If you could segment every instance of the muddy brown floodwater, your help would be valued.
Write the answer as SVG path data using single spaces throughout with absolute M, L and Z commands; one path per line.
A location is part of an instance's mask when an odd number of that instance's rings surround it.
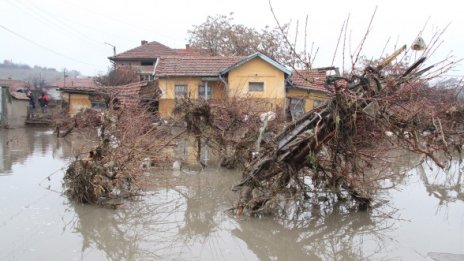
M 78 140 L 66 139 L 56 139 L 51 131 L 42 129 L 0 130 L 0 260 L 393 260 L 464 260 L 464 171 L 464 167 L 455 160 L 447 176 L 437 168 L 424 163 L 415 168 L 410 169 L 418 159 L 404 157 L 395 169 L 408 174 L 395 189 L 380 196 L 390 202 L 376 211 L 348 214 L 333 207 L 328 211 L 321 209 L 302 214 L 299 220 L 274 219 L 270 217 L 238 219 L 228 215 L 226 210 L 232 206 L 236 196 L 230 189 L 240 178 L 240 173 L 217 168 L 215 164 L 200 172 L 190 170 L 155 172 L 150 174 L 156 186 L 138 199 L 126 203 L 115 210 L 71 203 L 62 193 L 63 170 L 78 148 Z

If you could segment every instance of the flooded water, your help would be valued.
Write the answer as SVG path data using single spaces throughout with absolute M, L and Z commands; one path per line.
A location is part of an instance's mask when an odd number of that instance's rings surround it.
M 322 210 L 308 214 L 306 219 L 297 221 L 267 218 L 236 218 L 228 215 L 226 210 L 232 206 L 236 196 L 230 189 L 240 178 L 240 173 L 211 167 L 199 173 L 187 170 L 155 173 L 152 177 L 156 187 L 137 200 L 128 202 L 116 210 L 71 203 L 61 194 L 63 171 L 66 165 L 78 150 L 75 140 L 56 139 L 51 131 L 38 129 L 0 130 L 0 260 L 464 260 L 464 167 L 454 162 L 447 179 L 439 170 L 424 163 L 417 168 L 407 171 L 408 175 L 396 189 L 387 192 L 382 196 L 390 202 L 378 211 L 348 214 L 333 208 L 329 212 Z

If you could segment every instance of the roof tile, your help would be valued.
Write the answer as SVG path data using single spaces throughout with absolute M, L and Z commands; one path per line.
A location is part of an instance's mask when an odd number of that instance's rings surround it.
M 138 59 L 149 58 L 153 59 L 159 57 L 165 56 L 176 55 L 176 51 L 158 42 L 153 41 L 121 53 L 109 58 L 109 59 L 113 60 L 124 59 Z
M 319 69 L 313 69 L 311 70 L 297 70 L 293 71 L 291 76 L 289 80 L 291 84 L 295 87 L 305 89 L 311 89 L 315 90 L 328 91 L 324 85 L 326 80 L 326 76 L 327 70 Z
M 12 92 L 22 89 L 24 89 L 27 87 L 27 83 L 24 81 L 19 80 L 1 79 L 0 82 L 0 86 L 8 86 Z
M 62 89 L 69 90 L 94 90 L 99 87 L 98 86 L 96 82 L 95 83 L 94 78 L 89 77 L 87 78 L 68 78 L 65 80 L 60 80 L 50 84 L 48 85 L 50 86 Z
M 239 56 L 234 56 L 230 57 L 226 56 L 175 56 L 171 57 L 164 57 L 160 58 L 160 61 L 156 70 L 156 74 L 158 77 L 177 76 L 218 76 L 220 72 L 229 67 L 233 65 L 243 59 L 245 57 Z
M 209 51 L 200 49 L 193 48 L 177 49 L 173 49 L 158 42 L 154 41 L 139 46 L 111 57 L 109 59 L 113 60 L 117 60 L 138 59 L 153 59 L 161 57 L 172 56 L 207 56 Z

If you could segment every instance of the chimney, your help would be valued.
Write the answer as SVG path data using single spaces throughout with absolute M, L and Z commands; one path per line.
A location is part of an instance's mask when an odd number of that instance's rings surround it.
M 188 49 L 190 48 L 190 44 L 185 44 L 185 48 Z
M 148 43 L 149 42 L 145 40 L 141 40 L 141 45 L 144 45 Z

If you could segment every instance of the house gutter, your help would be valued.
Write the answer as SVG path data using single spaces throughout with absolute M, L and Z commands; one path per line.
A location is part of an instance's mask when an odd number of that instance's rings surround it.
M 225 80 L 221 74 L 219 74 L 219 78 L 224 84 L 227 92 L 228 90 L 229 92 L 229 86 L 227 82 Z
M 152 73 L 153 77 L 154 80 L 156 73 L 156 69 L 159 63 L 160 59 L 158 58 L 157 57 L 153 70 L 153 75 Z
M 324 93 L 333 93 L 329 90 L 324 90 L 318 89 L 307 87 L 288 86 L 287 85 L 286 89 L 293 89 L 309 91 Z
M 196 74 L 189 75 L 185 74 L 181 75 L 177 75 L 175 74 L 171 75 L 165 74 L 161 74 L 163 75 L 158 75 L 158 78 L 163 78 L 180 77 L 209 77 L 214 78 L 219 76 L 217 75 L 194 75 Z

